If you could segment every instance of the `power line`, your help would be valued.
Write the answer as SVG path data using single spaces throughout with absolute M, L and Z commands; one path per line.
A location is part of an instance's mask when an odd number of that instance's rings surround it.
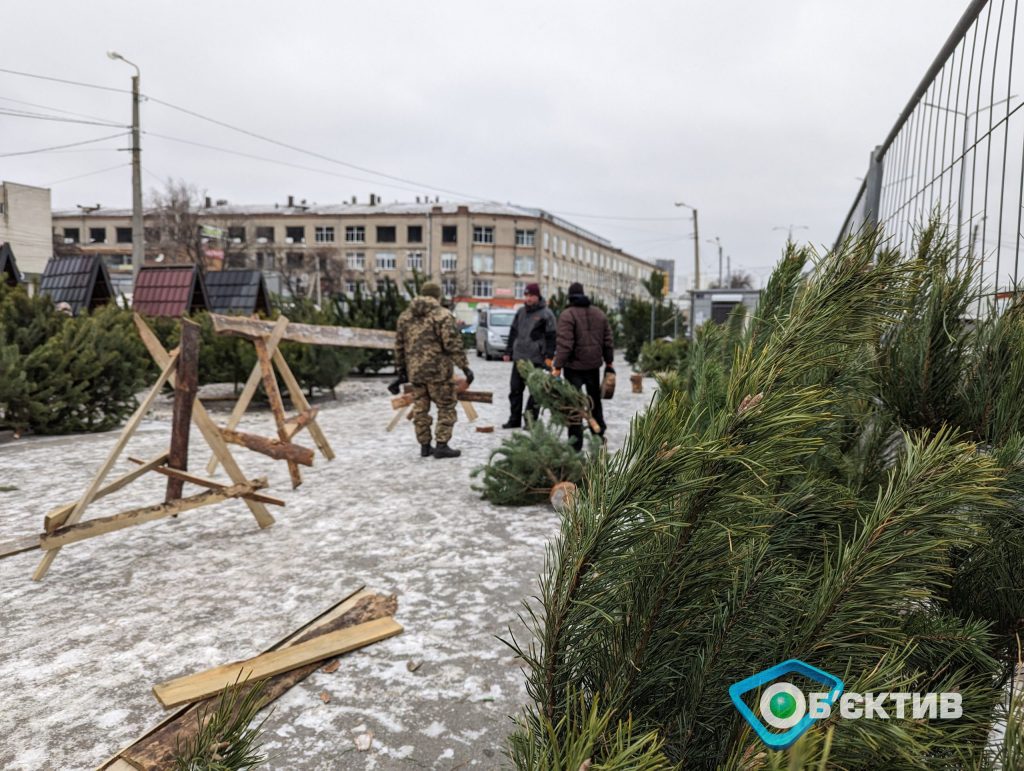
M 589 219 L 616 220 L 627 221 L 673 221 L 677 222 L 689 220 L 689 217 L 642 217 L 626 216 L 598 215 L 569 212 L 552 211 L 551 213 L 561 216 L 568 216 Z
M 0 108 L 0 115 L 58 122 L 119 128 L 128 128 L 128 126 L 120 124 L 109 122 L 88 121 L 71 118 L 65 118 L 57 116 Z
M 0 68 L 0 73 L 4 73 L 14 75 L 55 82 L 106 91 L 121 93 L 131 93 L 131 91 L 126 89 L 118 88 L 60 78 L 13 70 L 5 68 Z
M 128 132 L 120 132 L 120 133 L 98 138 L 71 143 L 23 151 L 4 153 L 0 153 L 0 158 L 6 157 L 21 156 L 54 151 L 72 147 L 95 143 L 125 136 Z
M 16 99 L 9 97 L 0 96 L 0 100 L 51 111 L 99 121 L 113 122 L 113 120 L 89 114 L 86 114 L 31 102 Z
M 124 168 L 130 166 L 130 163 L 122 163 L 117 165 L 96 170 L 91 172 L 62 179 L 47 183 L 42 186 L 49 187 L 58 184 L 110 171 L 115 169 Z

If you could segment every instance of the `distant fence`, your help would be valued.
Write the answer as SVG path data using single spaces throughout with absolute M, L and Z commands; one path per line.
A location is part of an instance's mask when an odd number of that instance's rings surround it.
M 962 258 L 975 262 L 985 294 L 1004 294 L 1024 278 L 1021 256 L 1024 192 L 1024 62 L 1015 68 L 1018 51 L 1018 0 L 976 0 L 969 5 L 884 141 L 871 153 L 868 171 L 841 229 L 840 239 L 866 225 L 880 225 L 896 246 L 910 247 L 914 231 L 936 211 L 948 224 Z

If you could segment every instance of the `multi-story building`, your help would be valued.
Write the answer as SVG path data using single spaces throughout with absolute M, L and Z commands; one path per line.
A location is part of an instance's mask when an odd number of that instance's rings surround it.
M 21 272 L 29 279 L 38 278 L 42 273 L 48 260 L 53 252 L 51 213 L 51 195 L 49 189 L 7 182 L 0 182 L 0 243 L 9 243 Z
M 292 292 L 311 294 L 371 288 L 388 277 L 402 286 L 417 273 L 441 283 L 444 292 L 465 309 L 482 302 L 510 306 L 522 297 L 526 284 L 537 281 L 546 295 L 577 281 L 583 282 L 589 294 L 610 304 L 646 292 L 640 283 L 657 267 L 614 246 L 607 240 L 543 210 L 491 203 L 460 204 L 425 201 L 384 204 L 372 195 L 369 203 L 309 206 L 290 197 L 286 205 L 241 206 L 209 201 L 196 212 L 197 242 L 210 267 L 250 267 L 279 272 Z M 130 211 L 101 209 L 53 213 L 56 235 L 69 248 L 106 254 L 113 265 L 130 264 L 131 242 Z M 147 260 L 158 259 L 164 238 L 158 231 L 158 213 L 146 212 Z M 174 261 L 176 257 L 165 254 L 163 260 Z

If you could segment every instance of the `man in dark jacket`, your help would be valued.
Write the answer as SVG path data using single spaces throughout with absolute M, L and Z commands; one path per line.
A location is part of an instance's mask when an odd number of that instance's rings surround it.
M 517 362 L 521 360 L 527 360 L 538 366 L 549 368 L 555 351 L 556 323 L 555 316 L 542 299 L 538 283 L 528 283 L 525 289 L 524 296 L 525 305 L 519 308 L 512 323 L 508 339 L 508 346 L 504 361 Z M 506 429 L 522 427 L 523 397 L 525 382 L 519 373 L 517 367 L 513 365 L 511 374 L 509 399 L 510 403 L 510 418 L 502 427 Z M 530 394 L 526 409 L 535 421 L 539 408 Z
M 600 366 L 603 360 L 607 372 L 613 372 L 613 338 L 610 324 L 605 314 L 598 308 L 592 305 L 579 282 L 573 282 L 568 289 L 568 306 L 558 318 L 556 350 L 553 372 L 556 376 L 564 369 L 565 378 L 578 389 L 585 389 L 592 402 L 592 416 L 600 428 L 602 438 L 606 428 L 602 410 Z M 572 445 L 578 452 L 583 447 L 583 428 L 581 422 L 569 426 L 569 434 Z

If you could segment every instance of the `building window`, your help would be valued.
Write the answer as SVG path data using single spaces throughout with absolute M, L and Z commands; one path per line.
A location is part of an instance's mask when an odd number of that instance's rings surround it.
M 561 244 L 562 250 L 562 254 L 563 256 L 567 256 L 567 243 L 564 238 L 563 240 L 562 238 Z
M 457 289 L 456 280 L 452 278 L 446 278 L 441 281 L 442 294 L 447 297 L 454 297 L 457 293 Z
M 118 227 L 116 230 L 116 242 L 120 244 L 132 244 L 132 227 Z
M 549 262 L 547 258 L 543 258 L 543 273 L 544 277 L 549 275 Z
M 357 292 L 362 293 L 365 288 L 365 282 L 360 280 L 350 280 L 345 281 L 345 290 L 348 295 L 353 295 Z
M 535 230 L 516 229 L 515 234 L 517 246 L 529 246 L 531 247 L 535 245 Z
M 514 295 L 516 299 L 523 299 L 525 296 L 525 290 L 526 282 L 520 281 L 516 281 L 514 287 Z
M 543 235 L 543 247 L 545 250 L 549 250 L 549 235 L 546 231 Z
M 377 252 L 376 257 L 376 266 L 377 270 L 396 270 L 396 255 L 392 252 Z
M 288 268 L 302 268 L 304 265 L 304 254 L 301 252 L 288 252 L 286 255 L 286 263 Z
M 447 244 L 457 244 L 457 226 L 453 225 L 444 225 L 442 228 L 442 243 Z
M 273 226 L 259 226 L 255 228 L 256 239 L 257 243 L 273 243 L 275 239 L 274 228 Z
M 423 227 L 420 225 L 409 225 L 407 228 L 407 243 L 422 243 L 423 239 Z
M 365 226 L 346 226 L 345 231 L 345 241 L 349 243 L 365 243 Z
M 315 241 L 318 243 L 335 243 L 335 228 L 332 226 L 315 226 Z
M 407 262 L 406 266 L 408 270 L 423 271 L 423 252 L 419 251 L 411 251 L 407 253 Z
M 63 231 L 64 237 L 64 243 L 68 244 L 71 243 L 79 243 L 80 239 L 80 228 L 69 228 L 65 227 Z
M 494 259 L 493 255 L 487 254 L 474 254 L 473 257 L 472 268 L 474 273 L 494 273 Z
M 376 231 L 376 239 L 378 243 L 396 243 L 396 226 L 377 226 Z
M 260 251 L 255 253 L 255 264 L 258 269 L 274 269 L 275 265 L 275 260 L 272 252 L 264 252 Z
M 365 252 L 348 252 L 346 256 L 346 264 L 349 269 L 356 270 L 365 270 Z
M 473 242 L 479 244 L 494 244 L 494 228 L 489 226 L 473 226 Z
M 237 244 L 245 241 L 245 226 L 232 226 L 227 228 L 227 236 L 230 241 Z
M 515 275 L 533 275 L 536 270 L 536 265 L 533 257 L 517 256 L 514 261 L 514 271 Z
M 457 268 L 457 254 L 453 253 L 443 253 L 441 256 L 441 272 L 444 273 L 455 272 Z
M 493 281 L 489 279 L 473 279 L 473 295 L 482 298 L 489 298 L 493 296 Z
M 305 243 L 305 228 L 302 226 L 288 226 L 286 229 L 286 243 L 296 243 L 301 244 Z
M 103 244 L 106 243 L 106 227 L 91 227 L 89 230 L 89 243 Z

